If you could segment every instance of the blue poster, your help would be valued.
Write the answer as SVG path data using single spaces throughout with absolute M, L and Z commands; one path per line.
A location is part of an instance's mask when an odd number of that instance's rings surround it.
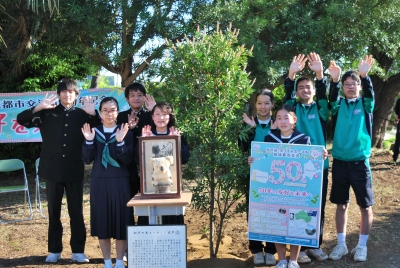
M 323 156 L 324 146 L 301 145 L 277 143 L 251 142 L 251 155 L 253 159 L 250 169 L 250 179 L 248 236 L 249 240 L 255 240 L 306 246 L 315 246 L 319 244 L 321 200 L 324 161 Z

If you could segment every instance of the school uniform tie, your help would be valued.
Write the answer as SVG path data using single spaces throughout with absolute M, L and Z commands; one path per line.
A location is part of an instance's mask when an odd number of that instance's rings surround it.
M 109 141 L 107 142 L 104 140 L 98 135 L 94 136 L 96 137 L 97 141 L 103 144 L 105 144 L 102 154 L 102 161 L 101 161 L 104 167 L 107 168 L 108 164 L 108 163 L 113 166 L 118 167 L 120 167 L 117 161 L 116 161 L 110 156 L 109 149 L 108 145 L 117 141 L 115 137 Z

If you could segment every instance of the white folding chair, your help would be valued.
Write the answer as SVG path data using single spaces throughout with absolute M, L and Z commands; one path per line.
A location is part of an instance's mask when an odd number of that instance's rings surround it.
M 40 191 L 41 189 L 45 190 L 46 188 L 46 183 L 44 182 L 40 182 L 39 180 L 38 167 L 39 169 L 40 158 L 38 158 L 35 162 L 36 177 L 35 178 L 36 186 L 35 203 L 36 211 L 38 211 L 43 218 L 47 218 L 47 216 L 43 215 L 42 204 L 41 200 Z
M 26 175 L 25 166 L 23 162 L 21 160 L 17 159 L 9 159 L 5 160 L 0 160 L 0 172 L 9 172 L 13 171 L 22 170 L 23 172 L 23 184 L 17 184 L 4 186 L 0 186 L 0 193 L 8 193 L 24 191 L 24 212 L 26 209 L 26 201 L 28 200 L 29 207 L 30 213 L 29 217 L 24 219 L 19 220 L 15 220 L 1 221 L 0 219 L 0 223 L 20 222 L 21 221 L 31 220 L 33 215 L 29 192 L 28 183 Z

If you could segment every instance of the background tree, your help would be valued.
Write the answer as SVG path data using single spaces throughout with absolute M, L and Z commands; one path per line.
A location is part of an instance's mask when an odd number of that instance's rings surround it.
M 62 77 L 69 77 L 75 79 L 83 78 L 88 74 L 96 72 L 99 68 L 92 64 L 91 59 L 87 57 L 77 45 L 77 37 L 73 30 L 61 16 L 59 13 L 55 12 L 58 6 L 52 1 L 48 1 L 24 0 L 18 1 L 6 0 L 0 4 L 0 34 L 2 42 L 0 42 L 0 92 L 6 92 L 48 90 L 52 89 Z
M 108 1 L 81 1 L 62 4 L 60 10 L 66 20 L 73 24 L 82 43 L 85 54 L 90 56 L 96 63 L 109 71 L 121 75 L 122 86 L 126 86 L 137 78 L 147 68 L 150 63 L 157 64 L 157 59 L 161 58 L 165 49 L 164 38 L 172 40 L 183 39 L 183 33 L 191 33 L 195 28 L 191 22 L 191 13 L 196 6 L 201 5 L 203 1 L 153 0 L 144 1 L 140 0 L 127 1 L 119 0 Z M 147 72 L 146 76 L 152 76 L 152 72 Z
M 241 1 L 216 1 L 199 11 L 196 18 L 211 27 L 216 19 L 223 25 L 228 25 L 231 21 L 234 27 L 241 27 L 241 33 L 238 43 L 254 44 L 254 57 L 250 59 L 248 69 L 256 80 L 255 88 L 274 88 L 282 83 L 287 74 L 287 69 L 293 56 L 302 53 L 316 52 L 321 55 L 325 67 L 329 67 L 329 61 L 333 59 L 339 62 L 344 71 L 357 67 L 357 61 L 367 54 L 372 54 L 376 61 L 376 65 L 371 76 L 374 85 L 376 101 L 374 114 L 373 135 L 373 146 L 381 147 L 389 116 L 396 97 L 400 92 L 400 71 L 399 67 L 400 51 L 400 0 L 351 1 L 323 0 L 309 1 L 304 0 L 296 1 L 268 1 L 264 0 L 252 1 L 243 0 Z M 307 69 L 303 74 L 308 75 Z
M 252 53 L 243 46 L 237 46 L 238 31 L 229 29 L 224 33 L 217 28 L 215 32 L 211 34 L 202 33 L 198 31 L 194 37 L 176 46 L 171 45 L 172 54 L 163 70 L 165 77 L 165 86 L 175 94 L 173 101 L 174 106 L 177 111 L 179 122 L 179 128 L 183 130 L 191 149 L 191 158 L 184 174 L 184 179 L 194 179 L 197 185 L 193 190 L 193 203 L 196 208 L 208 212 L 209 216 L 210 244 L 210 257 L 216 257 L 222 236 L 224 222 L 232 211 L 232 207 L 242 196 L 240 181 L 238 177 L 246 177 L 248 166 L 244 160 L 248 158 L 238 150 L 237 141 L 238 134 L 242 127 L 241 119 L 243 103 L 252 93 L 251 84 L 246 71 L 247 58 Z M 215 242 L 213 235 L 216 230 L 217 236 Z

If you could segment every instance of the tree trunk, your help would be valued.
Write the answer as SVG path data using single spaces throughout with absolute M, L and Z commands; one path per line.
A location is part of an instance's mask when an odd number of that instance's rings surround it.
M 90 88 L 92 89 L 93 88 L 98 88 L 99 78 L 100 80 L 100 74 L 98 73 L 94 76 L 92 76 Z
M 392 110 L 397 96 L 400 92 L 400 74 L 396 74 L 388 79 L 386 81 L 376 75 L 372 75 L 371 79 L 373 83 L 375 95 L 375 107 L 373 117 L 372 140 L 372 146 L 374 147 L 381 148 L 383 143 L 384 137 L 389 121 Z

